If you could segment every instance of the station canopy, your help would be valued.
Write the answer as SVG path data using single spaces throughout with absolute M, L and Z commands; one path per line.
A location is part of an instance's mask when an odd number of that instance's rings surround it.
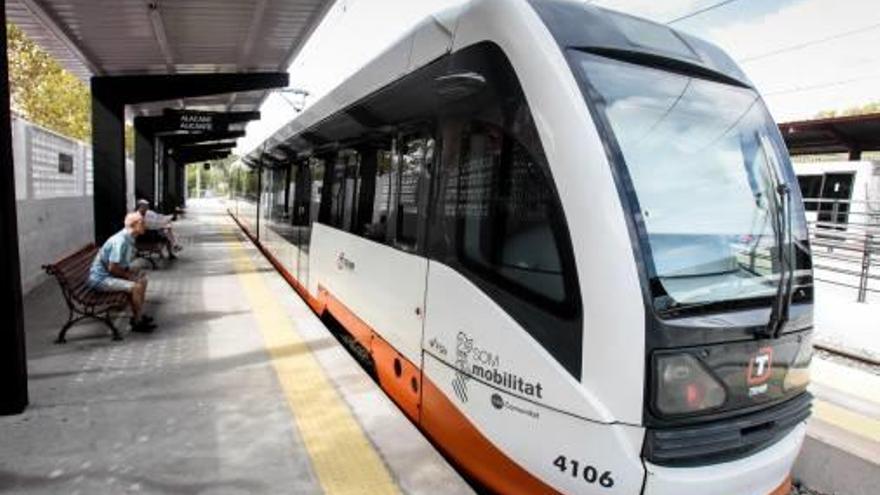
M 333 0 L 6 0 L 7 20 L 15 24 L 73 74 L 86 82 L 93 76 L 106 76 L 284 72 L 331 6 Z M 267 96 L 266 90 L 136 104 L 127 109 L 130 115 L 158 115 L 164 108 L 171 107 L 218 111 L 256 111 Z
M 860 159 L 862 152 L 880 151 L 880 114 L 835 117 L 784 123 L 779 124 L 779 128 L 792 155 L 849 153 L 851 159 L 856 160 Z

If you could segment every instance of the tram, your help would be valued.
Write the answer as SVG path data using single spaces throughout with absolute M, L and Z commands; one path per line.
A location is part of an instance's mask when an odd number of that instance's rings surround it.
M 382 387 L 408 417 L 465 473 L 494 492 L 680 495 L 787 495 L 790 470 L 803 440 L 811 399 L 807 392 L 813 301 L 811 256 L 800 192 L 782 139 L 754 86 L 727 55 L 711 44 L 659 24 L 570 0 L 475 0 L 429 18 L 245 157 L 230 211 L 316 312 L 335 319 L 368 358 Z

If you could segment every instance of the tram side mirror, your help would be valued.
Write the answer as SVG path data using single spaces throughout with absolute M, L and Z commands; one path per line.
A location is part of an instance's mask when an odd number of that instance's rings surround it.
M 435 93 L 442 99 L 448 101 L 454 101 L 466 98 L 477 94 L 485 88 L 487 84 L 486 78 L 482 75 L 476 72 L 470 71 L 462 72 L 445 75 L 435 78 Z

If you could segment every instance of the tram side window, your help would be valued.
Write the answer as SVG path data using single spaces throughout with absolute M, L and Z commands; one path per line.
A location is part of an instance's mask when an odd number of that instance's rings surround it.
M 432 178 L 437 195 L 432 198 L 427 250 L 431 258 L 451 268 L 467 279 L 511 317 L 575 378 L 580 379 L 583 342 L 583 311 L 573 251 L 565 218 L 539 134 L 516 74 L 502 50 L 492 43 L 479 43 L 454 54 L 451 65 L 462 71 L 472 71 L 485 77 L 487 85 L 479 92 L 445 103 L 438 126 L 443 138 L 441 165 Z
M 375 190 L 371 221 L 364 231 L 364 235 L 371 240 L 385 243 L 389 216 L 391 209 L 391 202 L 396 182 L 396 175 L 393 170 L 392 161 L 392 152 L 388 150 L 379 150 L 377 156 Z
M 419 213 L 419 199 L 421 194 L 423 173 L 432 161 L 434 156 L 435 141 L 428 137 L 413 137 L 403 138 L 399 166 L 399 188 L 397 192 L 396 229 L 396 246 L 411 250 L 416 248 L 418 237 Z
M 291 186 L 294 190 L 291 203 L 293 206 L 293 225 L 300 226 L 305 226 L 309 225 L 310 213 L 312 211 L 311 178 L 310 176 L 311 172 L 308 160 L 299 164 L 295 168 L 295 179 Z
M 344 216 L 346 180 L 346 163 L 345 156 L 339 155 L 333 164 L 332 169 L 332 176 L 329 181 L 330 193 L 330 216 L 326 223 L 334 227 L 342 228 L 344 223 Z
M 345 191 L 343 199 L 343 215 L 341 228 L 348 232 L 353 232 L 356 221 L 357 211 L 358 207 L 357 200 L 361 187 L 361 182 L 359 177 L 360 155 L 355 151 L 350 151 L 344 154 L 345 172 Z
M 325 164 L 324 160 L 315 158 L 310 160 L 309 167 L 310 175 L 311 197 L 311 204 L 309 210 L 310 219 L 309 224 L 319 221 L 321 210 L 321 206 L 323 194 L 323 186 L 325 174 Z
M 285 215 L 289 223 L 293 223 L 294 219 L 295 203 L 297 198 L 296 195 L 296 175 L 297 167 L 295 163 L 290 163 L 286 170 L 286 175 L 285 206 L 286 206 Z
M 264 169 L 263 188 L 265 201 L 263 217 L 270 222 L 283 223 L 286 219 L 286 213 L 284 208 L 285 198 L 285 188 L 287 177 L 287 168 Z
M 358 159 L 357 168 L 353 172 L 355 176 L 355 190 L 352 196 L 353 205 L 350 217 L 352 223 L 350 232 L 355 235 L 369 238 L 376 192 L 377 170 L 379 151 L 373 147 L 368 145 L 360 148 L 357 152 Z
M 461 149 L 457 173 L 450 177 L 446 187 L 447 203 L 447 215 L 454 212 L 457 222 L 456 251 L 461 262 L 472 269 L 496 280 L 516 292 L 524 291 L 555 303 L 563 303 L 566 297 L 560 250 L 551 224 L 555 208 L 555 194 L 548 184 L 540 165 L 534 161 L 524 146 L 498 126 L 473 120 L 464 127 L 461 138 Z M 455 207 L 449 208 L 451 199 Z
M 326 222 L 332 226 L 352 233 L 357 213 L 357 198 L 360 187 L 360 182 L 358 174 L 359 160 L 359 154 L 352 150 L 345 150 L 338 154 L 333 167 L 333 174 L 328 185 L 330 189 L 329 206 L 329 218 Z

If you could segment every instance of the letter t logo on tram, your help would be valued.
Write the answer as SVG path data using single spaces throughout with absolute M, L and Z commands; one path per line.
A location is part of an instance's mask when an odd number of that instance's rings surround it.
M 748 369 L 747 382 L 750 385 L 759 385 L 765 383 L 769 378 L 771 374 L 772 356 L 773 350 L 770 346 L 761 349 L 751 358 Z

